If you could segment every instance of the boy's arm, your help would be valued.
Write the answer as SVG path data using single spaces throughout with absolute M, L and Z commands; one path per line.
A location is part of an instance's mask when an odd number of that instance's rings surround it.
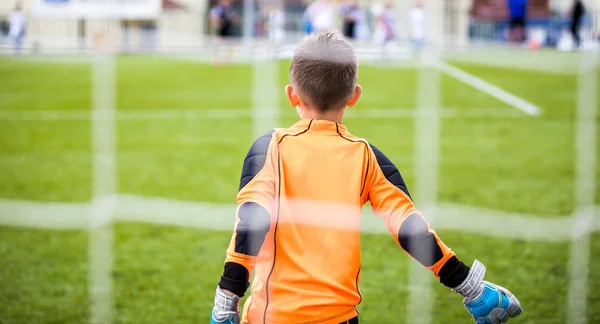
M 374 213 L 384 219 L 389 232 L 393 235 L 401 248 L 422 265 L 429 270 L 439 279 L 441 283 L 451 288 L 455 288 L 466 278 L 470 268 L 459 260 L 451 249 L 444 244 L 435 231 L 431 229 L 427 221 L 416 209 L 406 185 L 401 175 L 393 163 L 375 146 L 371 145 L 375 158 L 372 170 L 369 197 Z
M 249 277 L 255 266 L 255 261 L 271 225 L 271 218 L 270 213 L 275 195 L 274 161 L 270 155 L 271 138 L 273 132 L 269 132 L 256 140 L 250 149 L 244 161 L 237 200 L 238 204 L 234 229 L 226 255 L 223 273 L 217 288 L 211 323 L 221 323 L 231 319 L 233 324 L 239 322 L 237 306 L 239 300 L 245 293 L 249 285 Z
M 447 246 L 443 242 L 420 213 L 416 209 L 405 183 L 396 167 L 379 149 L 371 145 L 373 153 L 369 166 L 373 173 L 369 176 L 368 199 L 371 203 L 374 213 L 384 219 L 388 229 L 394 236 L 399 246 L 426 268 L 433 272 L 441 283 L 459 293 L 464 297 L 463 302 L 477 323 L 500 323 L 520 314 L 521 308 L 517 299 L 505 288 L 483 281 L 485 266 L 476 260 L 471 269 L 457 258 L 454 252 Z

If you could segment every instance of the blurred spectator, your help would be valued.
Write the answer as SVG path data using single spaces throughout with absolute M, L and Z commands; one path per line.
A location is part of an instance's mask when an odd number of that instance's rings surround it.
M 231 39 L 234 35 L 234 28 L 241 20 L 241 18 L 232 7 L 230 0 L 220 0 L 218 4 L 211 10 L 210 15 L 212 25 L 218 38 L 215 47 L 215 55 L 213 63 L 216 65 L 229 63 L 233 54 L 233 46 Z
M 394 6 L 392 1 L 390 1 L 385 4 L 383 8 L 379 9 L 378 7 L 373 8 L 373 13 L 376 23 L 375 25 L 374 38 L 375 43 L 385 46 L 388 43 L 395 39 L 395 25 L 396 15 Z
M 239 23 L 241 20 L 240 16 L 236 13 L 234 9 L 232 8 L 230 0 L 220 0 L 218 4 L 212 9 L 210 14 L 211 20 L 212 25 L 217 35 L 221 38 L 226 38 L 234 36 L 234 30 L 235 24 Z
M 302 29 L 304 32 L 304 33 L 308 35 L 309 34 L 312 32 L 312 28 L 310 18 L 308 15 L 308 11 L 306 9 L 302 15 L 301 21 Z
M 581 38 L 580 40 L 579 30 L 581 23 L 582 17 L 584 16 L 585 10 L 583 4 L 581 0 L 575 0 L 571 12 L 571 21 L 570 30 L 573 37 L 573 44 L 574 48 L 579 48 L 581 44 Z
M 257 13 L 254 18 L 254 36 L 259 37 L 261 37 L 266 36 L 268 29 L 269 17 L 269 13 L 271 9 L 267 6 L 262 6 L 260 10 Z
M 305 24 L 309 27 L 304 30 L 308 33 L 315 32 L 320 32 L 325 30 L 329 30 L 333 29 L 334 11 L 335 9 L 333 5 L 330 0 L 316 0 L 308 6 L 305 11 L 304 16 Z
M 526 38 L 526 32 L 527 0 L 508 0 L 508 4 L 510 19 L 510 26 L 509 37 L 511 41 L 516 42 L 524 42 Z
M 360 9 L 358 4 L 356 0 L 350 0 L 349 2 L 342 5 L 341 10 L 342 15 L 343 19 L 343 35 L 351 39 L 355 39 L 357 36 L 357 30 L 358 20 L 360 17 Z
M 369 23 L 369 14 L 367 8 L 362 6 L 363 5 L 358 4 L 358 7 L 356 11 L 356 21 L 354 29 L 355 37 L 356 40 L 365 40 L 369 39 L 371 33 Z
M 1 33 L 2 37 L 8 37 L 9 29 L 9 21 L 7 20 L 2 20 L 0 23 Z
M 416 0 L 413 7 L 409 10 L 409 19 L 411 26 L 411 41 L 415 47 L 420 48 L 424 44 L 425 36 L 425 14 L 420 0 Z
M 279 3 L 270 9 L 268 15 L 268 29 L 269 39 L 271 43 L 279 45 L 285 38 L 285 14 L 283 4 Z
M 14 10 L 11 14 L 9 18 L 9 27 L 8 36 L 12 41 L 14 45 L 15 54 L 20 54 L 21 52 L 24 36 L 25 38 L 26 27 L 26 23 L 27 23 L 25 15 L 19 3 L 17 3 Z

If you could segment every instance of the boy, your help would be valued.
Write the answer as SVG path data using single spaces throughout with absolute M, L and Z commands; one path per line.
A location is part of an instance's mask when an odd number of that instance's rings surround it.
M 223 274 L 217 288 L 211 323 L 239 323 L 238 302 L 248 289 L 250 273 L 255 272 L 250 295 L 245 304 L 241 323 L 266 324 L 295 323 L 358 323 L 358 313 L 355 307 L 362 301 L 358 286 L 360 267 L 360 217 L 362 206 L 369 200 L 375 213 L 385 220 L 388 229 L 402 248 L 436 276 L 445 285 L 462 295 L 466 307 L 478 323 L 501 323 L 522 312 L 518 300 L 505 288 L 483 281 L 485 267 L 476 260 L 470 269 L 441 240 L 415 208 L 402 177 L 391 161 L 378 149 L 364 140 L 353 137 L 341 123 L 346 107 L 354 107 L 363 90 L 357 83 L 357 59 L 353 48 L 338 33 L 324 32 L 308 36 L 297 47 L 290 70 L 290 84 L 284 88 L 290 104 L 296 108 L 301 120 L 288 129 L 276 129 L 255 140 L 244 162 L 239 192 L 235 229 L 227 253 Z

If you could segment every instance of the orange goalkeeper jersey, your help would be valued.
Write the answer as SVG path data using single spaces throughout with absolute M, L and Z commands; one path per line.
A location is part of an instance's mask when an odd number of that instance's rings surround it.
M 219 286 L 242 296 L 248 287 L 250 275 L 254 271 L 250 295 L 243 308 L 242 323 L 342 323 L 358 315 L 356 307 L 362 299 L 358 288 L 361 264 L 360 249 L 360 225 L 362 206 L 369 201 L 375 214 L 382 218 L 401 248 L 407 252 L 448 286 L 457 286 L 469 270 L 441 240 L 415 208 L 402 177 L 391 161 L 375 147 L 364 140 L 352 136 L 342 124 L 321 120 L 302 120 L 288 129 L 275 129 L 256 140 L 245 159 L 237 201 L 238 207 L 234 232 L 227 253 L 224 273 Z

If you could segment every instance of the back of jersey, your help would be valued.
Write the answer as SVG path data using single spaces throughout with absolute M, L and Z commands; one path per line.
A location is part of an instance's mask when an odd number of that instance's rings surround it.
M 365 189 L 369 163 L 368 144 L 351 136 L 343 125 L 323 120 L 302 120 L 289 129 L 276 131 L 276 152 L 278 163 L 274 163 L 275 171 L 275 200 L 271 218 L 275 223 L 272 229 L 272 239 L 267 239 L 261 253 L 270 256 L 271 262 L 265 268 L 257 263 L 255 283 L 263 287 L 256 298 L 265 302 L 263 316 L 267 315 L 267 322 L 301 323 L 318 320 L 339 323 L 357 315 L 355 307 L 361 298 L 358 288 L 358 279 L 360 268 L 360 217 L 362 206 L 367 199 Z

